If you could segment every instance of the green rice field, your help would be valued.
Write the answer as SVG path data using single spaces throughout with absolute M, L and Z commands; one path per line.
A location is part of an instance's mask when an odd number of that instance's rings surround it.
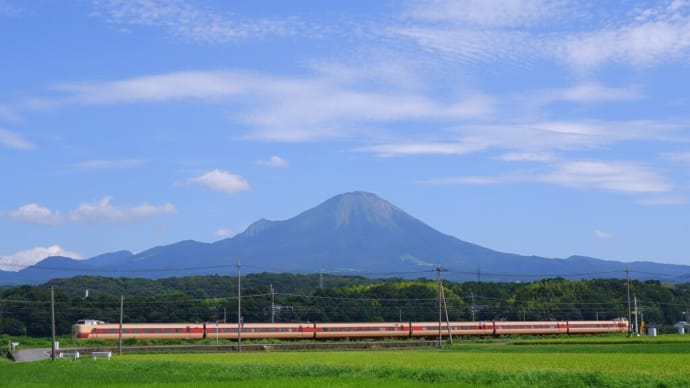
M 88 356 L 77 360 L 42 361 L 33 363 L 15 363 L 5 360 L 0 361 L 0 376 L 4 386 L 61 387 L 65 386 L 180 387 L 280 387 L 289 386 L 312 387 L 414 387 L 422 386 L 459 387 L 489 386 L 496 387 L 690 387 L 690 342 L 681 337 L 668 336 L 661 339 L 598 338 L 470 341 L 460 341 L 451 346 L 409 350 L 374 349 L 365 351 L 345 351 L 210 353 L 130 354 L 116 355 L 109 361 L 102 359 L 95 361 Z

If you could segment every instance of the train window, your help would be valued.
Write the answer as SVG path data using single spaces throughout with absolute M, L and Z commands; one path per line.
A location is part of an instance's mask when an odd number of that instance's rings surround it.
M 157 333 L 161 333 L 161 329 L 159 328 L 157 328 L 153 330 L 155 331 L 153 332 Z
M 171 328 L 168 328 L 164 329 L 165 333 L 172 333 L 172 329 Z
M 117 332 L 117 330 L 115 329 L 109 329 L 109 333 L 112 334 L 116 334 Z

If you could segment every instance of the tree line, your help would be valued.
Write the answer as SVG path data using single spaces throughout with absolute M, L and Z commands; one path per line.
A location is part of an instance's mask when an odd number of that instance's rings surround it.
M 657 325 L 663 331 L 672 331 L 672 324 L 686 319 L 690 305 L 690 284 L 665 284 L 658 281 L 627 281 L 623 279 L 570 280 L 555 278 L 523 283 L 454 282 L 443 281 L 442 294 L 438 282 L 428 279 L 374 279 L 359 277 L 312 274 L 308 275 L 263 273 L 246 275 L 241 278 L 241 319 L 245 322 L 381 322 L 438 321 L 440 300 L 444 319 L 446 312 L 450 321 L 537 320 L 603 320 L 636 315 L 648 325 Z M 54 289 L 57 334 L 67 336 L 76 320 L 88 318 L 118 323 L 120 312 L 120 297 L 124 298 L 124 322 L 238 322 L 237 304 L 238 284 L 236 277 L 212 275 L 168 278 L 160 280 L 82 276 L 66 279 L 55 279 L 41 285 L 8 288 L 0 292 L 0 334 L 46 337 L 50 335 L 50 288 Z M 628 294 L 637 300 L 637 310 L 628 307 Z

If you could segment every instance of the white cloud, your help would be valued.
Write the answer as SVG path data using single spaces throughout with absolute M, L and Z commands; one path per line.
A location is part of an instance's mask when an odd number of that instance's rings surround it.
M 32 223 L 36 224 L 51 225 L 55 226 L 63 222 L 63 218 L 59 211 L 53 211 L 47 208 L 41 206 L 35 203 L 29 203 L 18 208 L 18 209 L 7 212 L 8 217 L 17 221 Z
M 515 172 L 498 176 L 467 176 L 434 178 L 426 180 L 419 183 L 432 185 L 487 184 L 538 183 L 546 183 L 566 187 L 587 190 L 600 190 L 633 194 L 666 194 L 673 189 L 672 185 L 662 176 L 653 169 L 641 163 L 622 161 L 607 162 L 595 161 L 561 161 L 545 169 L 540 170 Z
M 554 89 L 542 92 L 537 99 L 543 103 L 563 101 L 577 103 L 589 103 L 613 101 L 624 101 L 642 98 L 643 97 L 637 89 L 632 87 L 618 88 L 607 87 L 596 82 L 588 82 L 568 88 L 558 89 Z
M 594 232 L 595 237 L 599 239 L 612 239 L 613 237 L 613 235 L 611 233 L 603 231 L 597 229 Z
M 73 259 L 81 259 L 82 257 L 78 252 L 70 251 L 64 249 L 58 245 L 53 245 L 48 247 L 36 247 L 28 250 L 16 252 L 12 254 L 4 255 L 0 259 L 0 270 L 9 271 L 18 271 L 29 266 L 33 265 L 50 256 L 60 256 L 69 257 Z
M 382 144 L 358 148 L 356 151 L 372 153 L 382 157 L 406 156 L 413 155 L 460 155 L 478 151 L 486 148 L 486 144 L 470 140 L 465 142 L 429 142 L 407 143 L 394 143 Z
M 209 99 L 221 104 L 232 100 L 234 106 L 243 106 L 234 113 L 230 113 L 231 119 L 249 127 L 250 131 L 247 137 L 275 141 L 305 141 L 317 139 L 369 134 L 365 126 L 396 123 L 404 120 L 432 122 L 461 121 L 473 118 L 485 118 L 493 113 L 495 100 L 481 93 L 468 93 L 448 99 L 434 99 L 423 93 L 404 90 L 386 81 L 378 85 L 345 82 L 321 75 L 297 78 L 268 76 L 260 73 L 233 71 L 189 71 L 156 75 L 106 82 L 74 83 L 59 85 L 58 91 L 65 95 L 42 103 L 48 105 L 75 104 L 109 104 L 139 102 L 159 102 L 182 99 Z
M 35 145 L 28 141 L 22 136 L 14 132 L 0 128 L 0 144 L 10 148 L 21 150 L 32 150 L 36 148 Z
M 112 197 L 105 197 L 100 200 L 95 202 L 80 204 L 78 208 L 71 211 L 68 216 L 69 220 L 74 223 L 97 224 L 130 223 L 142 219 L 163 215 L 176 214 L 177 210 L 172 204 L 168 203 L 158 206 L 148 204 L 144 204 L 133 207 L 115 207 L 110 204 Z
M 158 206 L 147 204 L 131 207 L 115 207 L 111 205 L 111 197 L 105 197 L 98 201 L 90 203 L 86 202 L 81 204 L 75 209 L 64 215 L 58 210 L 51 210 L 35 203 L 24 205 L 15 210 L 5 212 L 8 217 L 17 221 L 56 226 L 64 223 L 95 224 L 129 223 L 142 219 L 177 213 L 176 207 L 169 203 Z
M 220 228 L 216 230 L 215 235 L 215 236 L 225 238 L 231 237 L 235 234 L 232 230 L 225 228 Z
M 458 1 L 452 0 L 426 0 L 413 2 L 403 15 L 408 23 L 388 29 L 392 35 L 412 40 L 424 49 L 448 57 L 455 62 L 468 63 L 481 63 L 497 61 L 528 62 L 538 55 L 546 39 L 544 34 L 536 33 L 534 27 L 546 25 L 554 25 L 571 14 L 569 1 L 523 0 L 493 1 L 471 0 Z
M 273 156 L 270 158 L 265 160 L 261 160 L 257 161 L 258 164 L 263 166 L 270 167 L 278 168 L 279 167 L 286 167 L 288 164 L 288 162 L 282 158 L 278 156 Z
M 103 104 L 165 101 L 181 99 L 213 99 L 244 94 L 249 90 L 256 87 L 250 83 L 261 80 L 251 73 L 212 71 L 185 71 L 138 77 L 114 81 L 97 82 L 65 83 L 56 86 L 57 91 L 67 93 L 67 98 L 57 100 L 58 103 L 69 104 Z
M 637 65 L 649 65 L 685 56 L 690 52 L 690 20 L 687 19 L 679 23 L 659 22 L 651 22 L 626 26 L 620 28 L 587 33 L 565 39 L 563 47 L 557 52 L 563 60 L 575 66 L 587 69 L 610 62 Z
M 503 154 L 499 158 L 502 160 L 511 162 L 514 161 L 540 162 L 550 162 L 556 159 L 556 158 L 553 154 L 544 152 L 543 153 L 533 152 L 511 152 Z
M 578 68 L 588 69 L 609 63 L 620 63 L 638 66 L 646 66 L 678 59 L 684 60 L 690 53 L 690 5 L 686 2 L 659 2 L 648 8 L 638 7 L 630 11 L 628 19 L 617 23 L 610 23 L 596 30 L 582 32 L 563 37 L 556 45 L 554 51 L 561 60 Z
M 499 1 L 483 0 L 424 0 L 420 1 L 410 2 L 410 7 L 403 12 L 408 18 L 433 22 L 448 22 L 453 24 L 466 25 L 485 28 L 520 27 L 528 26 L 554 17 L 565 12 L 567 1 L 527 0 L 503 0 Z
M 599 6 L 589 6 L 573 1 L 520 0 L 498 1 L 466 0 L 428 0 L 411 2 L 412 6 L 404 12 L 405 23 L 387 30 L 394 36 L 411 40 L 424 49 L 464 63 L 507 62 L 526 63 L 555 58 L 577 70 L 589 70 L 605 64 L 616 63 L 637 66 L 646 66 L 676 60 L 684 60 L 690 53 L 690 7 L 687 2 L 657 2 L 646 8 L 640 3 L 618 4 L 619 9 L 603 3 Z M 600 17 L 599 12 L 610 14 L 608 18 Z
M 241 18 L 208 9 L 198 9 L 194 4 L 181 0 L 112 0 L 102 1 L 98 0 L 94 2 L 95 9 L 94 16 L 103 18 L 109 23 L 119 26 L 141 26 L 162 28 L 172 35 L 187 40 L 219 43 L 232 42 L 252 38 L 262 38 L 268 36 L 288 36 L 294 34 L 301 25 L 295 17 L 288 20 L 258 19 Z
M 669 160 L 680 162 L 690 162 L 690 152 L 668 152 L 670 153 L 666 153 L 662 154 L 662 157 Z
M 102 169 L 118 169 L 131 168 L 140 166 L 146 162 L 140 159 L 120 159 L 118 160 L 89 160 L 76 163 L 72 165 L 74 168 L 81 169 L 93 170 Z
M 631 162 L 576 161 L 559 163 L 553 171 L 537 178 L 538 181 L 583 189 L 595 189 L 631 193 L 664 193 L 671 190 L 672 186 L 654 170 L 640 163 Z
M 250 186 L 246 180 L 241 176 L 224 171 L 216 169 L 195 177 L 191 178 L 187 181 L 190 183 L 199 184 L 209 187 L 213 190 L 220 191 L 231 194 L 237 192 L 250 190 Z
M 422 140 L 416 141 L 409 140 L 410 136 L 403 142 L 391 142 L 356 148 L 355 151 L 372 153 L 380 157 L 415 155 L 460 155 L 494 148 L 506 150 L 500 158 L 507 161 L 541 161 L 546 162 L 552 160 L 555 151 L 589 150 L 623 141 L 646 140 L 668 141 L 674 132 L 686 127 L 685 123 L 645 121 L 593 121 L 549 121 L 459 125 L 447 132 L 447 138 L 430 142 Z

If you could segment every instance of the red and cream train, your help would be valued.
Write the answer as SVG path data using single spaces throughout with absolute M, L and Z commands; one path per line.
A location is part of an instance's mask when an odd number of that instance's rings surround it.
M 437 337 L 439 333 L 439 322 L 414 322 L 392 323 L 368 322 L 370 323 L 244 323 L 241 328 L 240 339 L 297 339 L 380 338 Z M 628 320 L 622 319 L 602 321 L 497 321 L 441 323 L 440 332 L 445 337 L 450 332 L 453 337 L 474 336 L 526 335 L 628 333 Z M 203 323 L 128 323 L 122 325 L 122 339 L 197 339 L 211 338 L 238 340 L 238 325 L 234 323 L 222 323 L 207 322 Z M 116 323 L 106 323 L 95 320 L 81 320 L 73 326 L 73 338 L 81 339 L 117 340 L 120 336 L 120 325 Z

